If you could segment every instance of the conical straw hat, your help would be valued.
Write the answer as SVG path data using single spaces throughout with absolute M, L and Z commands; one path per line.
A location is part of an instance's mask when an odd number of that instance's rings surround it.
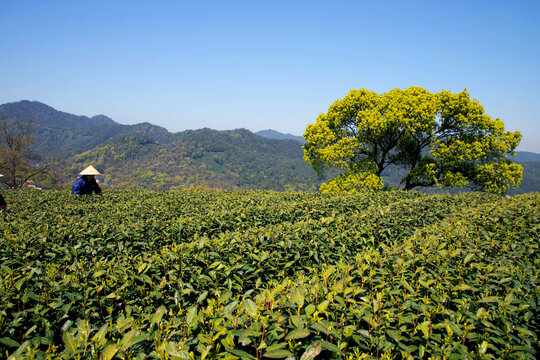
M 79 173 L 79 175 L 102 175 L 91 165 L 89 166 Z

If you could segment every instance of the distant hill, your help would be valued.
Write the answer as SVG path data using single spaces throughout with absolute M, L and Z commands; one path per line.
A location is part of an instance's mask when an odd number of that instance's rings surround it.
M 282 133 L 275 130 L 267 129 L 269 130 L 262 130 L 254 133 L 256 134 L 263 137 L 271 139 L 290 140 L 295 140 L 300 142 L 303 143 L 305 142 L 304 138 L 300 136 L 294 136 L 296 135 Z
M 195 186 L 202 186 L 226 189 L 317 190 L 323 180 L 303 161 L 302 137 L 286 134 L 273 130 L 260 131 L 255 134 L 245 129 L 222 131 L 207 129 L 191 130 L 172 134 L 164 128 L 147 122 L 134 125 L 121 125 L 104 115 L 89 117 L 66 113 L 39 102 L 27 100 L 0 105 L 0 117 L 6 115 L 11 119 L 30 121 L 35 125 L 35 147 L 39 155 L 46 157 L 52 153 L 61 160 L 56 177 L 59 183 L 70 184 L 81 170 L 91 163 L 105 174 L 103 179 L 108 185 L 118 188 L 139 188 L 162 190 Z M 525 152 L 517 152 L 513 160 L 522 164 L 524 168 L 524 178 L 520 187 L 509 194 L 515 194 L 540 190 L 540 154 Z M 391 167 L 383 175 L 383 183 L 398 188 L 402 170 Z M 424 191 L 433 192 L 437 189 L 431 188 Z
M 509 190 L 508 194 L 512 195 L 524 193 L 529 192 L 540 192 L 540 162 L 536 161 L 528 161 L 520 164 L 523 166 L 523 179 L 518 189 Z
M 197 186 L 234 190 L 241 189 L 290 190 L 317 190 L 321 182 L 309 165 L 303 161 L 301 145 L 295 140 L 278 140 L 262 138 L 244 129 L 221 131 L 205 129 L 187 131 L 175 134 L 176 140 L 167 144 L 159 144 L 152 138 L 139 134 L 118 136 L 102 145 L 78 155 L 69 161 L 68 168 L 71 182 L 80 170 L 88 164 L 92 164 L 105 174 L 105 182 L 110 186 L 122 188 L 143 188 L 159 190 Z
M 66 129 L 69 130 L 116 124 L 113 120 L 106 116 L 102 115 L 98 115 L 91 118 L 84 116 L 80 116 L 71 114 L 57 110 L 47 105 L 37 101 L 32 101 L 24 100 L 19 102 L 7 103 L 0 106 L 0 116 L 6 115 L 11 118 L 14 118 L 32 122 L 41 127 Z
M 540 154 L 530 152 L 520 151 L 516 151 L 516 155 L 512 160 L 515 162 L 523 163 L 524 162 L 540 162 Z
M 0 117 L 5 115 L 10 119 L 17 119 L 24 122 L 31 122 L 35 127 L 35 134 L 36 139 L 35 146 L 37 151 L 42 154 L 49 154 L 53 152 L 55 156 L 68 157 L 91 149 L 116 136 L 124 134 L 138 133 L 150 136 L 159 141 L 164 143 L 172 141 L 173 137 L 166 129 L 149 123 L 144 123 L 133 125 L 122 125 L 103 115 L 99 115 L 91 117 L 74 115 L 60 111 L 40 102 L 23 100 L 22 101 L 0 105 Z

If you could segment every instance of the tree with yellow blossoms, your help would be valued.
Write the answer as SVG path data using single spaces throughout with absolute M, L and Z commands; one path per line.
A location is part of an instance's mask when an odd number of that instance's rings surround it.
M 321 185 L 321 192 L 348 192 L 380 190 L 383 186 L 381 173 L 390 166 L 395 166 L 406 170 L 406 175 L 401 180 L 402 187 L 407 190 L 419 187 L 438 186 L 442 188 L 462 187 L 502 194 L 511 188 L 519 186 L 522 178 L 522 167 L 509 160 L 521 139 L 521 133 L 505 131 L 503 122 L 484 113 L 484 107 L 475 99 L 471 99 L 467 90 L 456 94 L 444 90 L 434 94 L 420 87 L 410 87 L 405 89 L 397 89 L 381 94 L 364 89 L 352 90 L 342 99 L 334 102 L 329 108 L 327 113 L 321 113 L 314 124 L 308 124 L 305 133 L 304 158 L 319 174 L 332 168 L 338 175 L 330 181 Z

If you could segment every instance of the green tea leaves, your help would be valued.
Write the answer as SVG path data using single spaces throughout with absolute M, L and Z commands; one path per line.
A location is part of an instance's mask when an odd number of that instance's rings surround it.
M 540 195 L 536 194 L 506 197 L 474 193 L 432 196 L 416 192 L 383 192 L 372 195 L 295 193 L 231 192 L 196 190 L 156 193 L 140 191 L 124 192 L 107 190 L 101 198 L 86 198 L 76 201 L 62 192 L 7 192 L 14 210 L 0 225 L 0 353 L 13 358 L 159 358 L 180 359 L 203 358 L 269 358 L 298 359 L 367 357 L 422 358 L 535 358 L 537 337 L 534 325 L 537 303 Z M 38 211 L 45 203 L 56 211 Z

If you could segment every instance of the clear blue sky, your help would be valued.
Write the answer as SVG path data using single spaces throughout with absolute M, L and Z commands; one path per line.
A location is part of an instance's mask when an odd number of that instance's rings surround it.
M 503 119 L 508 130 L 521 130 L 524 136 L 519 150 L 540 152 L 540 1 L 312 1 L 3 1 L 0 6 L 0 104 L 26 99 L 40 101 L 62 111 L 89 116 L 104 114 L 125 125 L 146 121 L 163 126 L 173 132 L 204 127 L 219 129 L 245 128 L 255 131 L 269 128 L 298 135 L 336 100 L 354 88 L 365 88 L 379 92 L 416 85 L 435 92 L 444 89 L 456 92 L 466 89 L 481 102 L 490 116 Z

